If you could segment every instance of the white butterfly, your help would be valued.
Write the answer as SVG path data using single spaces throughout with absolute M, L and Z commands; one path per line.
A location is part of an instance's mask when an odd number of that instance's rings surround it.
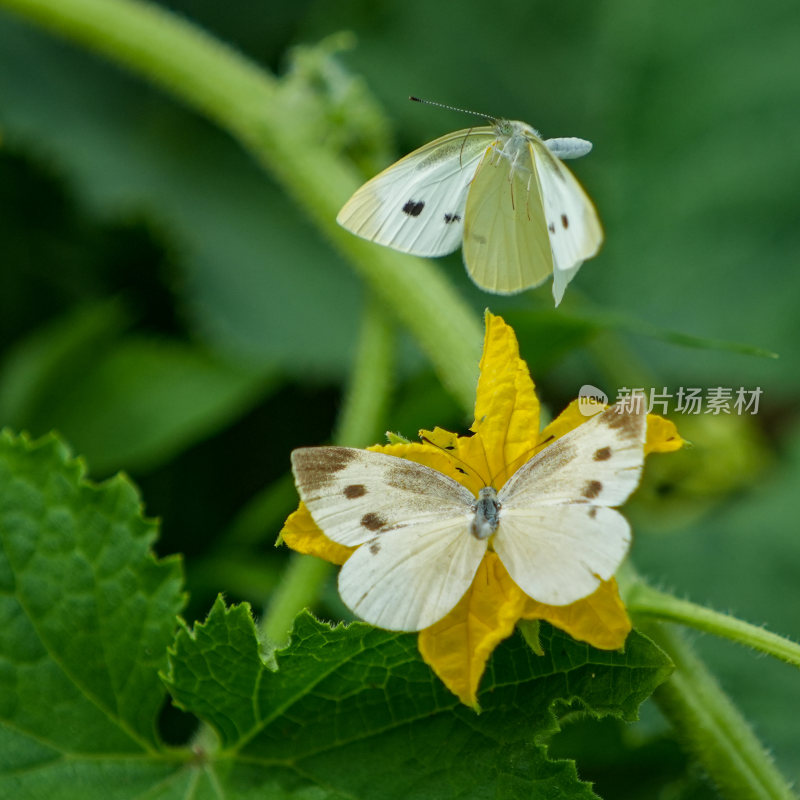
M 339 212 L 337 222 L 356 235 L 401 251 L 422 256 L 443 256 L 462 246 L 467 273 L 480 288 L 498 294 L 513 294 L 540 284 L 552 273 L 554 277 L 553 294 L 558 305 L 566 287 L 584 260 L 597 254 L 604 236 L 593 204 L 561 159 L 579 157 L 591 151 L 591 142 L 576 138 L 542 139 L 532 127 L 520 121 L 492 120 L 492 125 L 453 132 L 418 149 L 380 173 L 356 191 Z
M 613 575 L 629 549 L 630 529 L 626 519 L 611 507 L 622 504 L 638 484 L 644 457 L 646 414 L 613 406 L 555 441 L 520 467 L 498 492 L 492 485 L 482 488 L 477 499 L 468 489 L 445 474 L 414 462 L 382 453 L 342 447 L 303 448 L 292 451 L 292 463 L 298 491 L 318 527 L 335 543 L 357 548 L 341 569 L 338 582 L 340 595 L 349 609 L 373 625 L 390 630 L 418 631 L 442 619 L 467 591 L 488 548 L 494 550 L 517 585 L 532 598 L 548 605 L 566 605 L 587 596 Z

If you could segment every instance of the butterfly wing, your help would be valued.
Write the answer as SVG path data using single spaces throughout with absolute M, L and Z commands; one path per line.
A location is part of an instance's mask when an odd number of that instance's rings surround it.
M 529 148 L 522 149 L 513 169 L 510 159 L 500 153 L 501 143 L 495 143 L 488 149 L 475 174 L 466 202 L 463 253 L 466 269 L 473 281 L 484 290 L 499 294 L 512 294 L 541 284 L 553 272 L 553 262 L 545 217 L 535 173 L 536 167 Z
M 399 529 L 377 534 L 351 555 L 340 571 L 338 585 L 341 598 L 351 611 L 373 625 L 391 630 L 418 631 L 439 621 L 454 607 L 469 588 L 487 548 L 487 540 L 480 540 L 471 534 L 470 527 L 474 514 L 461 513 L 422 523 L 414 523 Z
M 611 578 L 627 553 L 630 541 L 630 528 L 624 517 L 613 509 L 585 504 L 563 505 L 504 510 L 494 541 L 494 548 L 513 580 L 528 596 L 548 605 L 568 605 L 593 593 L 601 581 Z
M 502 517 L 492 545 L 514 581 L 530 596 L 546 604 L 565 605 L 588 595 L 603 581 L 612 576 L 626 554 L 631 538 L 627 521 L 611 507 L 623 503 L 638 484 L 643 464 L 646 418 L 644 411 L 624 411 L 614 405 L 567 434 L 532 458 L 513 475 L 498 494 Z
M 484 152 L 495 136 L 492 127 L 480 127 L 451 133 L 420 148 L 392 165 L 358 189 L 338 213 L 337 222 L 356 235 L 403 252 L 424 256 L 440 256 L 455 251 L 461 244 L 467 194 L 471 180 Z
M 295 449 L 290 457 L 299 494 L 317 525 L 333 541 L 346 546 L 358 546 L 379 534 L 416 524 L 437 523 L 445 518 L 472 514 L 475 499 L 469 490 L 444 474 L 415 462 L 382 453 L 343 447 L 315 447 Z
M 332 540 L 347 546 L 363 545 L 352 554 L 340 572 L 339 589 L 343 601 L 355 613 L 374 625 L 393 630 L 418 630 L 440 620 L 467 591 L 486 548 L 486 543 L 470 534 L 475 498 L 468 490 L 444 474 L 414 462 L 381 453 L 341 447 L 300 448 L 292 453 L 292 463 L 298 490 L 318 527 Z
M 554 278 L 553 291 L 557 305 L 561 301 L 565 288 L 584 261 L 597 253 L 603 241 L 603 231 L 593 204 L 569 169 L 538 138 L 529 137 L 531 156 L 536 166 L 552 256 Z

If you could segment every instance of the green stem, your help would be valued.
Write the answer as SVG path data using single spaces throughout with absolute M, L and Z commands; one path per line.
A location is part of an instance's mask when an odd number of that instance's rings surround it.
M 379 428 L 385 417 L 393 379 L 394 336 L 392 326 L 387 322 L 385 308 L 371 296 L 365 304 L 359 340 L 359 349 L 333 439 L 340 445 L 362 447 L 376 442 L 383 433 Z
M 359 340 L 359 345 L 349 387 L 344 401 L 335 438 L 338 443 L 354 446 L 362 446 L 374 442 L 374 431 L 378 429 L 383 419 L 393 377 L 393 340 L 392 329 L 380 304 L 373 298 L 368 298 L 364 312 Z M 290 563 L 268 605 L 261 623 L 261 630 L 267 640 L 280 646 L 286 642 L 297 613 L 315 602 L 325 581 L 333 570 L 333 565 L 312 556 L 292 554 Z
M 228 551 L 238 549 L 244 551 L 256 549 L 262 546 L 265 542 L 271 545 L 275 542 L 276 535 L 287 515 L 297 504 L 297 493 L 291 473 L 287 472 L 263 489 L 244 506 L 223 533 L 219 536 L 214 549 L 218 552 L 224 550 Z M 211 557 L 216 557 L 216 551 Z
M 654 595 L 670 596 L 649 589 L 630 563 L 626 562 L 616 575 L 625 604 L 633 614 L 637 628 L 655 641 L 670 657 L 675 665 L 675 673 L 654 693 L 654 699 L 673 726 L 688 751 L 706 771 L 726 799 L 734 800 L 797 800 L 791 789 L 742 715 L 721 688 L 702 660 L 698 657 L 679 631 L 651 619 L 648 610 L 640 615 L 638 603 L 645 607 L 656 602 Z M 664 601 L 664 607 L 672 605 Z
M 636 626 L 667 652 L 677 667 L 671 678 L 656 690 L 654 699 L 673 726 L 686 748 L 700 763 L 726 800 L 798 800 L 746 721 L 690 646 L 679 632 L 659 623 L 646 622 Z
M 362 180 L 353 166 L 321 144 L 320 132 L 310 127 L 308 117 L 297 110 L 290 92 L 267 72 L 185 20 L 141 0 L 0 0 L 1 5 L 126 67 L 169 92 L 218 123 L 242 143 L 273 174 L 343 254 L 400 323 L 407 327 L 435 368 L 443 383 L 469 414 L 473 403 L 482 335 L 480 322 L 432 261 L 405 255 L 361 240 L 339 227 L 334 220 L 340 207 Z
M 800 666 L 800 645 L 759 627 L 722 613 L 714 611 L 654 589 L 643 583 L 636 583 L 629 588 L 626 594 L 626 604 L 630 612 L 636 616 L 647 616 L 666 621 L 679 623 L 738 642 L 796 666 Z

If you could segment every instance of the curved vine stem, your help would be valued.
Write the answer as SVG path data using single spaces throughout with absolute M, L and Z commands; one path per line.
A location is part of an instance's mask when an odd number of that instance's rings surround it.
M 745 719 L 680 632 L 660 623 L 646 622 L 636 626 L 666 651 L 675 664 L 675 672 L 652 696 L 672 725 L 684 746 L 702 766 L 724 797 L 730 800 L 798 800 L 796 796 Z
M 643 583 L 635 583 L 626 593 L 626 603 L 630 612 L 637 616 L 645 616 L 659 620 L 678 623 L 731 640 L 800 667 L 800 645 L 788 639 L 729 615 L 718 612 L 654 589 Z
M 262 165 L 269 170 L 339 250 L 395 318 L 407 328 L 435 368 L 443 384 L 461 404 L 466 416 L 472 408 L 483 331 L 478 318 L 442 274 L 434 261 L 409 256 L 363 241 L 336 225 L 338 210 L 363 180 L 354 167 L 324 145 L 317 131 L 277 78 L 195 26 L 162 8 L 140 0 L 0 0 L 1 5 L 102 55 L 150 81 L 219 124 L 243 144 Z

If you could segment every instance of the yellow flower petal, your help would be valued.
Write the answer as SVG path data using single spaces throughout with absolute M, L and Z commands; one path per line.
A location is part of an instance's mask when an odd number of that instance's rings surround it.
M 540 407 L 526 363 L 520 358 L 517 340 L 513 330 L 502 318 L 493 315 L 487 311 L 485 316 L 486 330 L 475 408 L 475 420 L 471 428 L 476 435 L 463 442 L 463 457 L 469 456 L 474 467 L 482 472 L 484 480 L 499 489 L 508 478 L 531 454 L 537 442 Z
M 542 430 L 540 438 L 540 442 L 550 444 L 553 440 L 557 439 L 586 422 L 591 418 L 582 414 L 579 409 L 579 402 L 576 398 L 563 411 Z
M 576 640 L 583 641 L 599 649 L 610 650 L 621 649 L 631 628 L 631 624 L 620 596 L 615 579 L 601 583 L 593 594 L 567 606 L 549 606 L 528 598 L 521 615 L 525 619 L 542 619 L 566 632 Z
M 292 549 L 300 553 L 314 555 L 332 563 L 342 565 L 356 548 L 344 546 L 334 542 L 326 537 L 313 520 L 306 506 L 301 502 L 296 510 L 288 517 L 280 534 L 279 539 Z
M 477 709 L 477 689 L 488 659 L 495 647 L 512 633 L 528 599 L 512 580 L 495 553 L 489 552 L 484 558 L 468 591 L 452 611 L 436 624 L 420 632 L 418 642 L 421 655 L 447 687 L 465 704 Z
M 672 452 L 678 450 L 686 443 L 679 434 L 674 423 L 658 415 L 649 414 L 647 420 L 647 429 L 645 447 L 645 455 L 656 452 Z

